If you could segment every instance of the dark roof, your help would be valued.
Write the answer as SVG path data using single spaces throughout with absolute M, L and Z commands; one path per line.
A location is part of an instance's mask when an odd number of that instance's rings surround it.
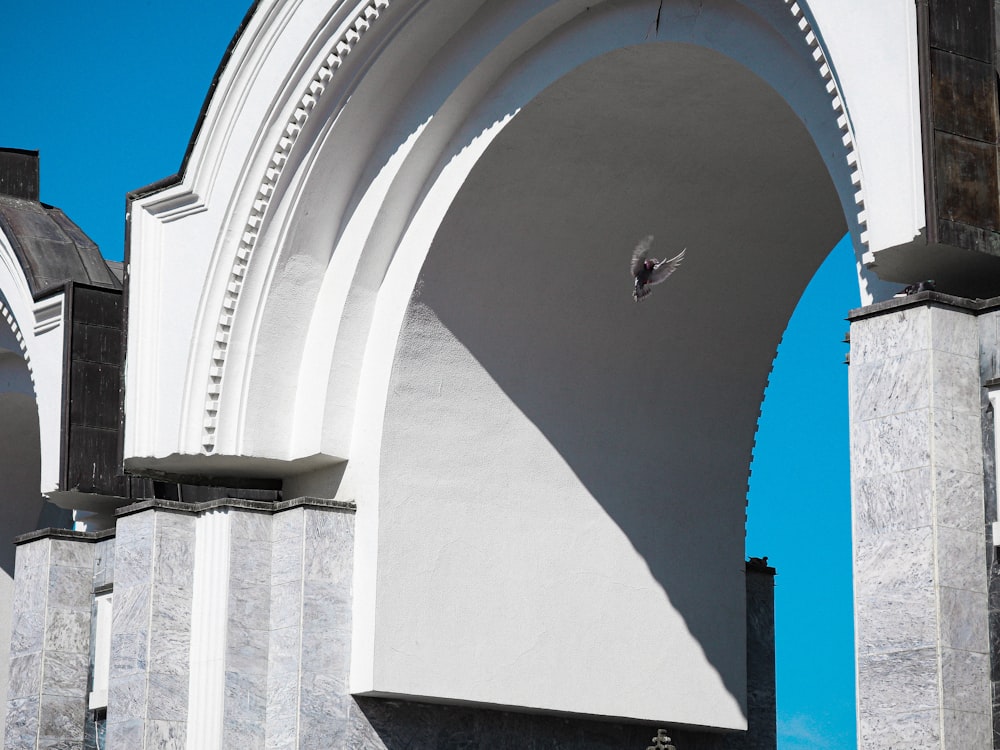
M 0 194 L 0 229 L 11 243 L 27 279 L 33 296 L 37 297 L 70 281 L 111 289 L 122 289 L 122 284 L 104 260 L 96 244 L 73 222 L 60 209 L 32 200 Z

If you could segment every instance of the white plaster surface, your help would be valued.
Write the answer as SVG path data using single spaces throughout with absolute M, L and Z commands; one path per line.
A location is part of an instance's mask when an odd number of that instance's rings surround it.
M 651 27 L 660 3 L 644 1 L 586 4 L 568 0 L 530 4 L 430 2 L 411 14 L 398 2 L 320 3 L 262 2 L 223 73 L 182 183 L 136 201 L 132 215 L 131 284 L 142 305 L 131 305 L 128 407 L 126 458 L 136 466 L 203 452 L 206 443 L 218 454 L 245 456 L 246 472 L 261 458 L 292 461 L 318 455 L 347 459 L 357 374 L 371 312 L 369 295 L 377 289 L 394 246 L 395 226 L 413 216 L 426 187 L 438 177 L 452 138 L 475 135 L 476 115 L 509 102 L 513 114 L 533 94 L 517 76 L 534 76 L 536 89 L 594 56 L 623 46 L 682 41 L 721 50 L 765 77 L 794 108 L 818 146 L 861 254 L 865 238 L 873 249 L 910 240 L 919 232 L 922 206 L 912 8 L 903 3 L 879 4 L 814 0 L 799 19 L 779 0 L 694 5 L 680 0 L 663 4 L 659 31 Z M 600 177 L 611 195 L 638 181 L 613 169 L 613 156 Z M 845 148 L 834 105 L 842 107 L 855 152 Z M 231 288 L 247 301 L 223 307 Z M 250 251 L 239 244 L 248 229 L 257 239 Z M 705 159 L 730 158 L 724 147 L 704 154 Z M 827 76 L 813 57 L 825 50 Z M 881 40 L 873 62 L 871 39 Z
M 812 273 L 846 228 L 859 254 L 916 236 L 923 212 L 911 5 L 814 0 L 801 20 L 780 0 L 689 2 L 659 2 L 346 2 L 263 0 L 223 72 L 181 183 L 133 202 L 125 450 L 128 467 L 276 476 L 357 501 L 352 690 L 736 727 L 743 724 L 744 678 L 742 550 L 746 473 L 760 399 L 780 332 Z M 683 271 L 642 307 L 632 305 L 625 266 L 635 240 L 657 234 L 657 252 L 690 247 Z M 955 412 L 934 423 L 942 437 L 968 429 L 971 415 Z M 872 443 L 910 417 L 893 413 L 867 425 Z M 662 668 L 684 674 L 680 684 L 655 679 Z M 903 469 L 926 465 L 917 446 Z M 880 290 L 861 281 L 866 300 Z

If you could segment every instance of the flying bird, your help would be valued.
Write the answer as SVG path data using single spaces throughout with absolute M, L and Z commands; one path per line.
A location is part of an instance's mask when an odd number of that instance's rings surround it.
M 673 258 L 659 261 L 655 258 L 648 258 L 648 253 L 654 237 L 650 235 L 639 242 L 633 253 L 631 264 L 631 271 L 634 277 L 634 286 L 633 297 L 636 302 L 646 297 L 651 291 L 651 287 L 662 282 L 674 272 L 684 258 L 686 248 Z

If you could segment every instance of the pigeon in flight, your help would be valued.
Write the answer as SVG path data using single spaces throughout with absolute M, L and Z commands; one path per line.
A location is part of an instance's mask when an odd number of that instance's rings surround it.
M 651 287 L 662 282 L 675 271 L 683 259 L 686 248 L 673 258 L 661 261 L 647 257 L 654 236 L 650 235 L 639 242 L 632 256 L 631 271 L 634 277 L 634 285 L 633 298 L 637 302 L 647 296 L 651 291 Z

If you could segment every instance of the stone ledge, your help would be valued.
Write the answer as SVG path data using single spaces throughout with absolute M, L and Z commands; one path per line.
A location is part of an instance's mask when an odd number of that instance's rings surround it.
M 973 299 L 951 295 L 933 291 L 925 291 L 902 297 L 896 297 L 864 307 L 851 310 L 848 314 L 847 320 L 854 321 L 905 308 L 929 305 L 966 311 L 977 315 L 1000 308 L 1000 296 L 987 299 Z
M 274 502 L 249 500 L 230 498 L 222 498 L 196 503 L 188 503 L 159 499 L 148 499 L 120 508 L 116 511 L 116 518 L 152 509 L 166 510 L 173 512 L 195 514 L 219 508 L 230 508 L 255 512 L 276 513 L 299 507 L 321 508 L 354 513 L 356 509 L 356 503 L 352 501 L 343 501 L 312 497 L 301 497 Z M 86 542 L 96 542 L 115 537 L 117 531 L 113 528 L 97 531 L 77 531 L 72 529 L 54 528 L 43 528 L 16 536 L 13 540 L 15 546 L 46 538 L 59 539 Z
M 19 545 L 46 538 L 88 542 L 98 542 L 115 536 L 115 529 L 110 529 L 95 531 L 77 531 L 72 529 L 54 528 L 44 528 L 24 533 L 13 538 L 13 544 Z
M 356 503 L 352 501 L 343 501 L 313 497 L 300 497 L 275 502 L 232 498 L 221 498 L 195 503 L 189 503 L 160 499 L 149 499 L 140 501 L 118 509 L 114 512 L 117 518 L 151 509 L 156 509 L 182 513 L 197 514 L 220 508 L 230 508 L 257 512 L 274 513 L 298 507 L 322 508 L 352 512 L 356 512 Z

